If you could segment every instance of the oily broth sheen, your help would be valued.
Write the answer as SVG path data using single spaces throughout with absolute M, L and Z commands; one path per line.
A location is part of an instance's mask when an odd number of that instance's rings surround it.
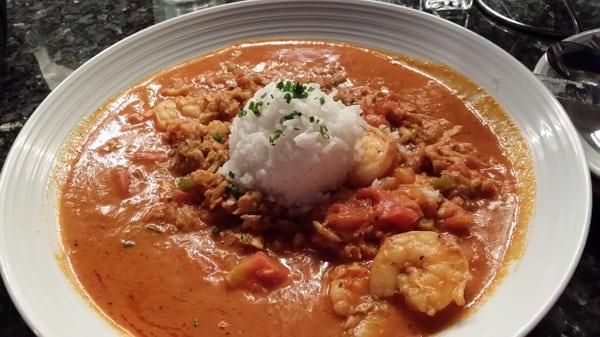
M 341 62 L 354 86 L 376 79 L 391 91 L 418 101 L 434 116 L 465 127 L 458 140 L 474 143 L 484 158 L 494 158 L 510 170 L 503 185 L 504 203 L 496 208 L 489 207 L 476 216 L 496 226 L 477 226 L 465 241 L 480 258 L 471 261 L 473 277 L 465 290 L 469 307 L 476 303 L 503 267 L 507 250 L 517 257 L 520 244 L 508 249 L 511 235 L 521 232 L 529 213 L 532 186 L 526 184 L 531 175 L 531 166 L 525 142 L 497 103 L 490 98 L 489 103 L 471 102 L 450 88 L 461 87 L 460 93 L 481 92 L 470 82 L 445 66 L 434 66 L 404 57 L 397 57 L 364 48 L 344 44 L 308 41 L 266 41 L 241 44 L 201 57 L 160 73 L 116 97 L 96 113 L 98 120 L 90 125 L 84 145 L 70 150 L 79 154 L 67 157 L 69 170 L 64 174 L 60 203 L 60 221 L 65 257 L 83 290 L 100 310 L 120 327 L 138 336 L 231 336 L 240 334 L 252 336 L 342 336 L 341 319 L 331 311 L 324 274 L 331 263 L 308 251 L 286 253 L 277 257 L 292 270 L 290 282 L 274 291 L 261 293 L 227 289 L 221 279 L 243 257 L 242 253 L 213 238 L 208 231 L 172 234 L 149 234 L 140 219 L 145 210 L 165 198 L 162 182 L 174 180 L 167 163 L 134 163 L 132 156 L 137 151 L 168 152 L 169 148 L 150 121 L 131 126 L 125 117 L 132 112 L 142 113 L 162 99 L 159 90 L 177 78 L 189 81 L 206 72 L 217 70 L 222 62 L 305 62 L 307 67 L 318 67 L 332 61 Z M 466 309 L 450 307 L 433 318 L 414 313 L 398 299 L 395 311 L 386 318 L 382 336 L 418 336 L 438 331 L 462 316 Z M 111 185 L 109 170 L 116 166 L 136 168 L 145 176 L 131 187 L 138 193 L 123 201 Z M 498 131 L 497 125 L 506 125 L 515 135 L 510 148 L 490 130 Z M 107 141 L 117 137 L 123 140 L 123 146 L 108 154 L 99 154 Z M 134 240 L 135 248 L 123 249 L 123 240 Z M 525 158 L 526 163 L 512 166 L 516 158 Z

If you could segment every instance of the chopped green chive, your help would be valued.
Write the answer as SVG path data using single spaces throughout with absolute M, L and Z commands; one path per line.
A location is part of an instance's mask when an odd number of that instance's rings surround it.
M 294 111 L 290 113 L 285 115 L 280 119 L 280 123 L 282 123 L 288 120 L 295 119 L 293 118 L 302 116 L 302 113 L 297 111 Z
M 185 177 L 180 177 L 177 181 L 177 186 L 180 190 L 184 191 L 189 190 L 192 186 L 193 188 L 193 180 L 192 178 L 188 176 L 183 176 Z
M 319 131 L 321 135 L 324 139 L 329 139 L 330 137 L 330 135 L 328 133 L 328 127 L 327 129 L 326 125 L 320 125 Z
M 233 179 L 235 178 L 235 174 L 231 171 L 229 171 L 228 174 L 229 177 Z
M 134 241 L 130 240 L 121 240 L 123 248 L 130 248 L 134 247 L 136 243 Z
M 272 144 L 270 145 L 275 145 L 275 141 L 283 135 L 283 130 L 279 129 L 276 129 L 270 137 L 269 135 L 269 142 Z
M 319 100 L 320 104 L 323 105 L 324 105 L 325 101 L 325 98 L 324 97 L 320 97 Z
M 309 122 L 312 123 L 316 122 L 315 121 L 315 117 L 314 116 L 310 116 L 309 118 Z
M 307 87 L 306 86 L 299 83 L 295 83 L 293 86 L 292 91 L 294 98 L 305 98 L 308 96 L 308 92 L 306 91 Z
M 261 109 L 259 109 L 263 106 L 263 102 L 261 101 L 258 102 L 250 101 L 248 108 L 250 111 L 254 113 L 254 115 L 258 117 L 261 116 Z
M 240 188 L 236 185 L 231 182 L 230 181 L 226 188 L 227 193 L 235 197 L 236 198 L 238 198 L 243 194 Z
M 293 83 L 290 81 L 281 81 L 277 83 L 276 88 L 282 91 L 282 92 L 286 92 L 285 98 L 288 103 L 290 102 L 292 98 L 308 98 L 308 92 L 314 90 L 314 88 L 308 88 L 304 85 L 300 83 Z
M 222 143 L 223 139 L 222 135 L 221 134 L 217 132 L 217 133 L 212 136 L 214 140 L 220 143 Z
M 248 111 L 242 110 L 240 112 L 239 111 L 237 115 L 238 117 L 242 117 L 246 116 L 247 112 Z
M 279 81 L 281 82 L 277 83 L 276 88 L 280 90 L 285 92 L 289 92 L 292 91 L 293 85 L 291 81 Z

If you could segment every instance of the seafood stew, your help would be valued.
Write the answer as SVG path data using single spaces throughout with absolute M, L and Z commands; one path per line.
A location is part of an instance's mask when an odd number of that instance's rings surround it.
M 475 108 L 457 89 L 427 71 L 433 68 L 417 61 L 347 44 L 315 41 L 265 41 L 239 44 L 169 69 L 124 92 L 99 110 L 84 143 L 76 147 L 63 182 L 60 203 L 60 227 L 68 263 L 84 292 L 111 321 L 135 336 L 372 336 L 422 336 L 437 332 L 459 319 L 479 301 L 501 272 L 512 244 L 527 219 L 526 187 L 514 158 L 527 158 L 524 139 L 512 139 L 509 149 L 493 131 L 491 118 Z M 491 103 L 492 116 L 517 131 L 497 104 Z M 453 70 L 438 65 L 439 73 L 454 74 Z

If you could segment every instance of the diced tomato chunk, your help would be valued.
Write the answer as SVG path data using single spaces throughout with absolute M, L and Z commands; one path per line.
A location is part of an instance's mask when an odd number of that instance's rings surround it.
M 480 168 L 482 163 L 481 160 L 475 157 L 471 156 L 465 156 L 465 164 L 469 169 L 473 169 L 474 170 Z
M 440 226 L 442 230 L 453 231 L 467 231 L 473 226 L 474 222 L 473 215 L 465 210 L 460 206 L 450 202 L 449 202 L 439 207 L 442 209 L 440 213 L 441 218 L 439 221 Z
M 260 251 L 248 257 L 241 262 L 228 273 L 225 278 L 228 285 L 235 288 L 254 288 L 257 284 L 266 288 L 273 288 L 282 284 L 287 281 L 289 271 L 282 265 L 268 256 L 264 252 Z
M 169 156 L 165 153 L 157 152 L 142 151 L 138 151 L 133 154 L 132 160 L 137 163 L 151 163 L 158 162 L 166 160 Z
M 337 203 L 330 206 L 327 211 L 326 222 L 331 226 L 335 228 L 350 230 L 355 229 L 370 221 L 371 215 L 370 210 L 363 207 L 357 203 Z
M 387 120 L 382 116 L 377 114 L 367 114 L 365 115 L 364 116 L 364 120 L 370 125 L 374 127 L 378 127 L 382 125 L 386 126 L 390 126 Z
M 248 76 L 244 75 L 240 75 L 236 77 L 236 82 L 238 86 L 245 88 L 247 88 L 251 86 L 252 81 Z
M 117 195 L 121 197 L 128 197 L 130 194 L 131 177 L 129 173 L 125 168 L 118 167 L 111 170 L 111 176 Z
M 458 213 L 448 218 L 446 218 L 440 221 L 441 227 L 443 230 L 454 231 L 465 231 L 470 229 L 473 225 L 473 218 L 471 214 L 465 213 Z
M 376 205 L 375 210 L 375 224 L 380 227 L 391 229 L 402 232 L 409 231 L 415 228 L 417 221 L 422 217 L 422 213 L 417 203 L 414 201 L 404 196 L 396 195 L 390 198 L 386 198 Z
M 374 107 L 374 112 L 379 115 L 384 116 L 386 116 L 390 114 L 394 114 L 397 106 L 397 103 L 389 100 L 384 100 L 377 102 Z
M 431 218 L 435 217 L 437 209 L 438 209 L 438 201 L 434 199 L 425 197 L 419 200 L 419 206 L 423 212 L 426 216 Z
M 373 205 L 374 213 L 374 224 L 382 228 L 397 231 L 408 231 L 414 229 L 418 220 L 423 216 L 423 212 L 417 202 L 404 195 L 390 191 L 386 191 L 376 188 L 371 187 L 358 190 L 356 195 L 358 199 L 367 200 Z
M 174 202 L 181 204 L 188 204 L 193 202 L 193 200 L 194 194 L 185 192 L 178 189 L 174 189 L 171 193 L 171 197 Z
M 384 197 L 384 194 L 382 190 L 376 188 L 370 187 L 366 187 L 368 188 L 362 188 L 357 191 L 356 196 L 358 199 L 367 200 L 373 205 L 375 205 L 381 201 Z

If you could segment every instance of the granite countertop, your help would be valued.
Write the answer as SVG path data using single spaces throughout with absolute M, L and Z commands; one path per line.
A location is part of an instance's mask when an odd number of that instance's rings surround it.
M 159 17 L 160 8 L 154 6 L 162 0 L 8 0 L 8 38 L 6 59 L 0 71 L 0 166 L 4 163 L 8 151 L 18 132 L 38 105 L 58 83 L 79 66 L 93 56 L 126 36 L 155 23 L 155 16 Z M 536 328 L 531 332 L 529 336 L 600 336 L 600 250 L 600 246 L 592 244 L 600 240 L 600 231 L 595 224 L 600 222 L 600 206 L 593 209 L 591 230 L 584 253 L 572 279 L 556 304 Z M 481 14 L 476 6 L 467 12 L 452 16 L 442 15 L 484 36 L 512 54 L 531 70 L 551 41 L 519 33 L 501 26 Z M 558 6 L 562 1 L 522 0 L 486 0 L 516 18 L 566 26 L 566 18 L 561 10 L 552 11 L 553 6 Z M 0 283 L 0 336 L 35 336 L 22 320 L 8 296 L 5 288 Z M 600 27 L 600 1 L 574 0 L 575 8 L 580 18 L 584 30 Z M 387 0 L 418 9 L 420 0 Z M 594 194 L 594 204 L 600 203 L 600 194 Z M 600 186 L 595 180 L 594 186 Z

